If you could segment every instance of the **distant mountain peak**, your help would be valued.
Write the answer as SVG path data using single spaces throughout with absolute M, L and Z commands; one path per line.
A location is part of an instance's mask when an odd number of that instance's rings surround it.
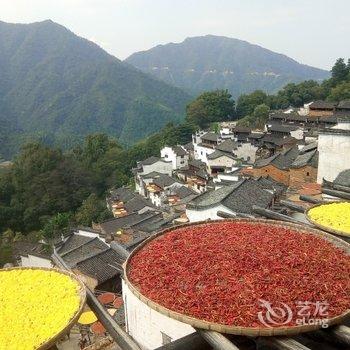
M 145 72 L 153 75 L 160 79 L 173 84 L 195 94 L 208 90 L 223 88 L 230 90 L 234 97 L 258 89 L 271 93 L 276 92 L 289 82 L 298 82 L 311 79 L 322 80 L 329 76 L 329 72 L 316 68 L 301 64 L 285 55 L 271 51 L 260 46 L 243 40 L 216 35 L 209 34 L 202 36 L 188 37 L 183 42 L 159 45 L 149 50 L 135 53 L 125 60 Z
M 14 24 L 0 23 L 0 137 L 0 154 L 9 157 L 15 152 L 21 141 L 40 137 L 48 143 L 65 147 L 77 144 L 87 133 L 104 132 L 120 139 L 121 142 L 130 144 L 157 131 L 169 122 L 180 122 L 184 117 L 185 106 L 192 97 L 180 89 L 169 85 L 142 72 L 110 55 L 94 43 L 76 35 L 64 27 L 50 20 L 28 24 Z

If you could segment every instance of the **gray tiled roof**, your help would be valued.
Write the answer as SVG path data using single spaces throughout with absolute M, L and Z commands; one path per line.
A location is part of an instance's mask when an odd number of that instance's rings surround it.
M 307 121 L 307 117 L 305 116 L 300 115 L 296 113 L 290 113 L 292 114 L 287 114 L 287 121 L 292 121 L 305 122 Z
M 122 265 L 124 261 L 113 249 L 109 248 L 109 249 L 102 252 L 98 254 L 88 258 L 78 263 L 75 268 L 83 273 L 96 279 L 98 282 L 100 284 L 118 275 L 122 270 Z
M 77 234 L 73 234 L 62 244 L 61 245 L 59 249 L 58 247 L 58 252 L 60 255 L 65 253 L 82 245 L 92 240 L 93 240 L 93 238 Z
M 338 175 L 334 181 L 334 183 L 340 185 L 348 187 L 350 187 L 350 168 L 339 173 Z
M 305 145 L 300 151 L 300 153 L 305 153 L 315 149 L 317 149 L 318 144 L 316 143 L 318 142 L 312 142 L 312 143 Z
M 271 113 L 269 118 L 272 119 L 278 120 L 282 120 L 286 118 L 287 116 L 287 114 L 282 112 L 273 112 L 275 113 Z
M 272 125 L 269 129 L 271 130 L 269 131 L 282 132 L 286 132 L 286 133 L 297 130 L 298 128 L 297 126 L 291 125 Z
M 270 134 L 265 134 L 261 140 L 263 142 L 271 143 L 277 146 L 282 146 L 286 144 L 292 143 L 296 143 L 298 141 L 293 137 L 289 136 L 287 137 L 283 137 L 278 135 Z
M 322 101 L 324 100 L 319 100 L 310 104 L 309 108 L 312 109 L 332 109 L 334 108 L 336 104 L 332 102 Z
M 238 126 L 234 127 L 233 131 L 236 133 L 249 133 L 251 132 L 251 128 L 243 126 Z
M 145 165 L 151 165 L 157 162 L 157 161 L 161 161 L 162 160 L 158 157 L 152 156 L 142 161 L 140 161 L 140 164 Z
M 201 139 L 204 140 L 213 141 L 217 141 L 220 135 L 216 133 L 212 132 L 208 132 L 201 136 Z
M 299 168 L 309 165 L 316 168 L 318 165 L 318 153 L 316 149 L 315 149 L 308 152 L 300 154 L 297 157 L 291 165 L 292 168 Z
M 32 255 L 46 259 L 51 259 L 51 254 L 50 247 L 45 244 L 28 242 L 17 241 L 13 243 L 13 253 L 16 259 L 22 256 Z
M 121 228 L 129 227 L 145 219 L 154 215 L 154 212 L 148 211 L 142 214 L 134 213 L 124 216 L 118 218 L 114 218 L 101 223 L 100 224 L 102 230 L 107 234 L 113 234 L 118 230 Z
M 153 178 L 157 176 L 160 176 L 162 173 L 156 171 L 152 171 L 152 172 L 145 174 L 144 174 L 140 176 L 144 179 L 149 179 Z
M 261 177 L 258 179 L 257 180 L 258 183 L 263 189 L 272 190 L 279 194 L 286 190 L 287 188 L 287 186 L 282 183 L 279 182 L 268 176 L 269 177 Z
M 199 210 L 217 206 L 221 204 L 234 212 L 248 213 L 252 213 L 252 205 L 258 205 L 265 208 L 270 205 L 274 195 L 261 187 L 258 182 L 252 179 L 247 179 L 237 182 L 236 184 L 229 186 L 224 186 L 216 190 L 206 192 L 196 198 L 188 204 L 188 209 L 197 209 Z
M 162 214 L 161 213 L 157 213 L 152 216 L 133 225 L 132 226 L 133 229 L 136 229 L 144 232 L 151 233 L 155 232 L 172 222 L 173 218 L 171 217 L 167 219 L 164 219 Z
M 234 159 L 236 158 L 232 155 L 228 153 L 225 153 L 219 150 L 215 150 L 215 151 L 207 155 L 207 159 L 213 160 L 224 156 L 227 157 L 232 158 L 230 159 Z
M 269 165 L 275 158 L 279 156 L 279 153 L 277 153 L 267 158 L 265 158 L 257 159 L 254 165 L 254 167 L 259 168 Z
M 124 204 L 124 207 L 128 213 L 130 213 L 137 212 L 146 207 L 153 208 L 154 208 L 154 206 L 151 201 L 138 194 L 136 194 L 134 198 L 131 199 Z
M 265 208 L 269 207 L 274 197 L 274 195 L 261 187 L 255 180 L 251 179 L 247 179 L 242 182 L 242 184 L 236 187 L 233 192 L 222 201 L 222 204 L 234 212 L 238 212 L 242 213 L 253 214 L 252 209 L 253 205 L 256 205 Z
M 108 249 L 108 245 L 100 239 L 96 237 L 84 244 L 78 247 L 68 251 L 64 253 L 59 253 L 68 266 L 72 268 L 81 261 L 100 253 Z
M 169 186 L 170 186 L 178 181 L 176 180 L 170 176 L 166 174 L 162 174 L 153 179 L 153 183 L 162 188 Z
M 125 187 L 119 187 L 121 188 L 113 189 L 111 192 L 111 198 L 114 200 L 122 201 L 125 202 L 135 197 L 135 192 L 130 189 L 131 188 Z
M 190 151 L 192 151 L 194 150 L 194 146 L 192 142 L 190 142 L 182 146 L 187 150 Z
M 350 110 L 350 100 L 343 100 L 339 102 L 337 106 L 337 108 L 347 109 Z
M 217 146 L 216 149 L 221 151 L 223 152 L 232 153 L 238 147 L 238 143 L 230 139 L 228 139 L 224 141 Z
M 254 132 L 256 133 L 250 133 L 248 136 L 249 139 L 261 139 L 264 135 L 264 133 L 258 133 Z
M 197 193 L 195 192 L 189 188 L 185 186 L 181 186 L 176 188 L 172 191 L 175 195 L 179 196 L 180 199 L 182 199 L 189 196 L 194 195 Z
M 226 186 L 214 191 L 208 191 L 203 193 L 195 198 L 188 204 L 188 208 L 199 207 L 199 208 L 203 207 L 204 208 L 219 204 L 222 200 L 232 192 L 237 184 L 234 186 Z M 242 182 L 241 180 L 239 184 Z
M 177 145 L 176 146 L 172 146 L 172 149 L 177 156 L 183 156 L 187 154 L 187 153 L 181 146 Z
M 199 169 L 206 168 L 206 164 L 203 162 L 199 160 L 193 159 L 191 160 L 189 160 L 188 165 Z
M 274 155 L 268 158 L 264 159 L 260 159 L 256 161 L 254 167 L 259 168 L 272 164 L 281 170 L 289 168 L 297 157 L 299 153 L 298 147 L 297 146 L 293 146 L 287 150 L 277 153 Z

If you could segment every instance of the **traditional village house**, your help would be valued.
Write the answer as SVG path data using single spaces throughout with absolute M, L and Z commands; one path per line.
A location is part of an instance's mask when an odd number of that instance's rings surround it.
M 297 187 L 306 182 L 316 182 L 318 161 L 318 155 L 315 145 L 299 150 L 299 146 L 295 145 L 289 149 L 275 154 L 273 156 L 263 159 L 257 160 L 253 167 L 249 172 L 254 178 L 265 177 L 269 177 L 288 186 Z
M 112 212 L 115 217 L 123 216 L 134 212 L 141 213 L 154 209 L 154 205 L 150 201 L 139 194 L 134 192 L 130 188 L 122 187 L 110 191 L 110 196 L 106 199 L 107 203 L 107 208 Z
M 152 204 L 158 207 L 162 206 L 164 201 L 165 201 L 169 190 L 173 189 L 177 187 L 181 187 L 183 184 L 171 177 L 165 174 L 161 174 L 158 176 L 153 177 L 152 181 L 147 185 L 146 189 L 147 193 L 147 197 L 151 200 Z
M 336 107 L 336 112 L 343 112 L 350 113 L 350 100 L 343 100 L 341 101 L 340 101 Z
M 269 126 L 268 124 L 267 128 L 268 132 L 281 138 L 290 137 L 294 137 L 294 138 L 299 140 L 303 139 L 303 133 L 304 133 L 303 129 L 297 126 L 293 125 L 280 125 L 277 124 Z
M 266 208 L 273 204 L 274 195 L 265 189 L 254 179 L 245 179 L 233 185 L 229 186 L 224 186 L 216 190 L 203 193 L 188 203 L 186 210 L 186 214 L 190 221 L 193 222 L 211 219 L 219 219 L 217 212 L 220 211 L 235 215 L 238 213 L 252 214 L 252 208 L 254 204 Z
M 185 166 L 188 165 L 189 155 L 189 154 L 185 148 L 181 146 L 178 145 L 176 146 L 169 147 L 167 146 L 161 149 L 160 154 L 161 154 L 161 158 L 168 162 L 171 161 L 172 163 L 172 167 L 174 170 Z
M 320 117 L 329 116 L 333 115 L 335 108 L 336 104 L 332 102 L 328 102 L 320 100 L 314 102 L 309 105 L 309 111 L 308 116 L 313 118 Z
M 201 160 L 202 161 L 206 163 L 207 161 L 207 155 L 214 152 L 214 149 L 221 141 L 220 135 L 212 132 L 206 132 L 200 131 L 193 135 L 194 155 L 195 159 Z
M 64 261 L 73 272 L 80 276 L 90 289 L 94 289 L 117 292 L 121 292 L 121 282 L 120 275 L 122 271 L 121 265 L 123 260 L 118 253 L 114 250 L 102 239 L 96 234 L 79 230 L 73 233 L 62 242 L 55 247 L 55 251 Z
M 199 160 L 190 160 L 187 167 L 181 168 L 175 171 L 175 175 L 186 184 L 186 185 L 197 193 L 201 193 L 206 191 L 206 187 L 209 180 L 209 176 L 206 169 L 206 163 Z
M 222 173 L 226 171 L 230 171 L 234 165 L 236 165 L 237 161 L 233 154 L 225 153 L 219 150 L 215 150 L 215 151 L 207 156 L 207 165 L 208 173 L 213 176 L 217 175 L 218 173 Z
M 14 243 L 13 249 L 14 261 L 16 261 L 17 265 L 24 267 L 44 267 L 48 268 L 53 267 L 53 264 L 51 258 L 52 251 L 49 245 L 43 243 L 39 243 L 25 242 L 18 241 Z
M 234 140 L 240 143 L 247 142 L 248 136 L 251 132 L 251 128 L 246 127 L 242 126 L 235 126 L 232 130 L 234 136 Z
M 166 161 L 158 157 L 152 156 L 143 161 L 137 162 L 137 168 L 133 169 L 135 182 L 135 188 L 138 193 L 146 197 L 146 189 L 142 180 L 143 176 L 153 172 L 155 172 L 163 174 L 172 175 L 173 167 L 171 161 Z

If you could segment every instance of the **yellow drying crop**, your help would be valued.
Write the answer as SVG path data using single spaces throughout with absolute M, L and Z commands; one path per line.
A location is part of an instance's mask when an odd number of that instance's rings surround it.
M 309 210 L 308 216 L 315 222 L 319 224 L 332 229 L 337 230 L 350 235 L 350 202 L 341 202 L 337 203 L 333 203 L 317 206 Z
M 38 348 L 57 334 L 66 327 L 69 322 L 79 309 L 80 304 L 79 285 L 75 280 L 64 274 L 50 270 L 41 270 L 29 269 L 25 270 L 16 269 L 7 271 L 0 269 L 0 350 L 33 350 Z

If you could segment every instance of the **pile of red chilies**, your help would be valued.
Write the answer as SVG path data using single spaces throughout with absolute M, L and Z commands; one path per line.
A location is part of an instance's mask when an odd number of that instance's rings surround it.
M 350 259 L 345 253 L 324 239 L 315 235 L 302 233 L 288 228 L 259 223 L 227 222 L 223 221 L 175 229 L 151 241 L 133 256 L 130 262 L 128 277 L 143 295 L 171 310 L 206 321 L 244 327 L 263 327 L 257 316 L 263 310 L 258 299 L 263 299 L 275 306 L 282 302 L 289 306 L 293 313 L 293 320 L 279 320 L 279 324 L 290 326 L 295 325 L 300 309 L 296 307 L 298 302 L 329 303 L 327 310 L 328 317 L 339 315 L 350 308 Z

